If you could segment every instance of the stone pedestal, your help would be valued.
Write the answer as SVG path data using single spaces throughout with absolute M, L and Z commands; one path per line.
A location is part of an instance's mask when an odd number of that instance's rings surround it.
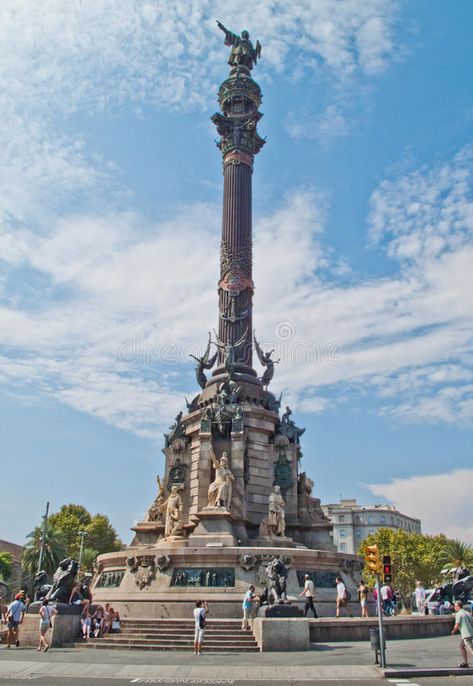
M 309 620 L 301 618 L 289 618 L 283 619 L 256 617 L 253 622 L 253 632 L 261 652 L 304 651 L 310 649 L 310 635 Z
M 295 605 L 289 604 L 275 604 L 273 605 L 265 605 L 257 609 L 257 617 L 268 618 L 284 618 L 303 617 L 303 611 Z
M 238 543 L 234 534 L 232 525 L 233 517 L 226 509 L 217 507 L 208 507 L 200 511 L 196 516 L 198 523 L 196 529 L 189 535 L 189 545 L 194 546 L 234 546 Z

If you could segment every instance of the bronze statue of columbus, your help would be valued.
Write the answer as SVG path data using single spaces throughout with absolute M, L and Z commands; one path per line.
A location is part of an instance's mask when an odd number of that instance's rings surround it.
M 228 30 L 221 22 L 217 21 L 217 25 L 225 34 L 224 44 L 232 47 L 228 63 L 233 67 L 244 66 L 251 70 L 256 63 L 261 54 L 261 45 L 257 39 L 255 48 L 249 38 L 249 32 L 245 30 L 241 32 L 241 37 Z

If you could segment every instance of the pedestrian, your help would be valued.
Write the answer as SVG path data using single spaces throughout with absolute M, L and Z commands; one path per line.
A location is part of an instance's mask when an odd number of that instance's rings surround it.
M 49 645 L 46 640 L 46 636 L 47 632 L 52 626 L 51 617 L 58 614 L 56 608 L 49 606 L 49 600 L 46 598 L 42 600 L 42 604 L 39 610 L 40 620 L 39 631 L 40 631 L 38 651 L 41 651 L 44 644 L 44 653 L 49 649 Z
M 256 602 L 259 602 L 259 596 L 255 594 L 255 585 L 250 585 L 249 589 L 245 594 L 242 606 L 243 613 L 242 626 L 242 631 L 250 630 L 253 618 L 253 614 Z
M 455 624 L 451 632 L 452 636 L 459 631 L 461 635 L 460 650 L 463 662 L 458 666 L 461 668 L 469 668 L 468 657 L 468 653 L 473 656 L 473 621 L 471 615 L 466 612 L 461 601 L 456 601 L 454 605 L 456 613 Z
M 92 621 L 88 611 L 89 610 L 85 610 L 81 617 L 81 623 L 83 638 L 84 640 L 88 640 L 90 637 L 91 629 L 92 625 Z
M 299 597 L 305 596 L 305 601 L 304 616 L 307 616 L 309 609 L 312 610 L 314 618 L 318 618 L 318 616 L 314 605 L 315 591 L 315 587 L 313 582 L 311 579 L 309 574 L 304 574 L 304 588 Z
M 415 598 L 416 606 L 418 611 L 420 615 L 425 615 L 426 599 L 426 594 L 425 589 L 422 584 L 420 580 L 416 580 Z
M 205 630 L 206 621 L 205 605 L 207 604 L 203 601 L 197 601 L 196 606 L 193 612 L 195 623 L 194 650 L 194 655 L 201 655 L 201 648 Z
M 17 648 L 20 645 L 18 632 L 19 630 L 19 625 L 22 623 L 25 611 L 25 606 L 21 599 L 21 594 L 17 594 L 14 601 L 8 606 L 6 615 L 8 632 L 7 635 L 7 648 L 10 648 L 13 639 Z
M 353 615 L 348 605 L 349 595 L 344 583 L 340 576 L 337 576 L 336 579 L 337 597 L 336 604 L 336 618 L 340 617 L 340 609 L 345 608 L 348 613 L 351 619 Z
M 380 594 L 381 596 L 383 613 L 387 616 L 390 616 L 392 613 L 392 591 L 390 587 L 385 582 L 380 589 Z
M 358 588 L 358 599 L 360 604 L 361 610 L 361 617 L 363 618 L 369 616 L 368 611 L 367 605 L 368 593 L 369 593 L 368 588 L 365 583 L 363 579 L 361 579 Z

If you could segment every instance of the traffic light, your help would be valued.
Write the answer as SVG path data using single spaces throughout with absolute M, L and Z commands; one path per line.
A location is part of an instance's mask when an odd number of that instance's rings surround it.
M 392 572 L 391 557 L 392 556 L 387 555 L 383 556 L 383 572 L 384 582 L 389 584 L 392 580 Z
M 364 551 L 364 556 L 365 564 L 368 570 L 374 573 L 378 574 L 382 572 L 382 567 L 379 554 L 379 550 L 377 545 L 372 545 L 370 546 L 365 546 Z

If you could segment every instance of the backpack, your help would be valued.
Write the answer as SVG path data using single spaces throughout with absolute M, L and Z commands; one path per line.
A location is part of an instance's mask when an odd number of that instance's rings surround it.
M 349 591 L 347 590 L 345 590 L 345 599 L 348 601 L 352 600 L 351 599 L 351 595 Z

